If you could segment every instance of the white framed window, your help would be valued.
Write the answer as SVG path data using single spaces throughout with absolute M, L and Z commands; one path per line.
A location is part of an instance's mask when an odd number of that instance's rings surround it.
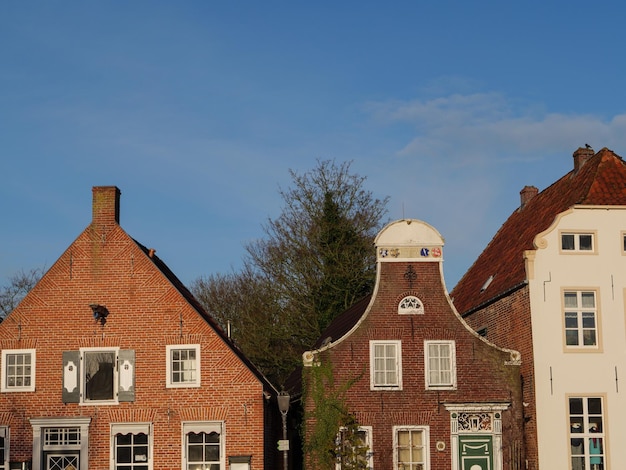
M 0 470 L 9 470 L 9 426 L 0 426 Z
M 567 348 L 596 348 L 598 345 L 598 317 L 596 297 L 596 292 L 592 290 L 566 290 L 563 294 L 564 322 L 565 334 L 565 344 Z
M 403 298 L 400 302 L 398 306 L 398 314 L 424 314 L 424 308 L 423 304 L 420 299 L 414 296 L 408 296 Z
M 595 252 L 595 233 L 584 233 L 562 232 L 561 235 L 561 250 L 567 252 Z
M 456 389 L 456 372 L 455 345 L 455 341 L 432 341 L 428 340 L 424 342 L 425 362 L 425 380 L 427 389 Z
M 605 459 L 606 453 L 605 446 L 606 442 L 604 428 L 604 410 L 602 397 L 568 397 L 569 411 L 569 449 L 572 469 L 581 469 L 604 470 L 606 463 Z
M 18 349 L 14 350 L 2 350 L 2 369 L 1 392 L 31 392 L 35 390 L 35 360 L 36 356 L 35 349 Z
M 190 345 L 170 345 L 166 346 L 167 360 L 166 358 L 167 387 L 200 387 L 200 344 L 192 344 Z
M 354 429 L 347 427 L 342 427 L 337 435 L 336 442 L 336 464 L 335 469 L 340 470 L 350 468 L 356 468 L 358 462 L 358 468 L 373 470 L 372 426 L 359 426 Z
M 116 404 L 123 401 L 134 401 L 135 381 L 134 367 L 135 361 L 135 350 L 121 350 L 117 348 L 82 348 L 78 351 L 64 351 L 63 356 L 63 403 L 99 404 Z
M 396 390 L 402 390 L 401 341 L 397 340 L 380 341 L 370 341 L 370 385 L 372 390 L 379 390 L 383 389 Z
M 225 468 L 225 447 L 223 427 L 223 422 L 182 422 L 183 446 L 183 470 L 210 469 L 220 469 Z
M 111 433 L 111 457 L 113 470 L 151 470 L 153 459 L 152 427 L 151 423 L 116 423 L 110 425 Z
M 393 426 L 393 444 L 394 450 L 393 454 L 394 464 L 394 470 L 429 470 L 430 466 L 429 457 L 429 426 Z

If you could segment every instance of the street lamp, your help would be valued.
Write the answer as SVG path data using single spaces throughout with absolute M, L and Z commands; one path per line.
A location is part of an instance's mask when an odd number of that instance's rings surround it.
M 283 462 L 284 460 L 283 469 L 288 470 L 288 452 L 289 448 L 287 436 L 287 420 L 286 420 L 290 405 L 290 396 L 286 391 L 281 391 L 277 397 L 278 405 L 282 418 L 283 436 L 283 440 L 281 448 L 283 452 Z

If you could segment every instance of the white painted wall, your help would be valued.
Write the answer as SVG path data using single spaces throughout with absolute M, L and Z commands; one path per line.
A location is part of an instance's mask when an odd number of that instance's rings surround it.
M 626 418 L 626 341 L 625 305 L 626 289 L 626 256 L 623 250 L 623 237 L 626 232 L 626 207 L 613 207 L 607 208 L 576 208 L 562 214 L 548 230 L 536 237 L 535 244 L 540 247 L 534 253 L 534 259 L 528 266 L 533 339 L 540 469 L 570 469 L 568 431 L 568 396 L 575 394 L 604 396 L 606 469 L 621 469 L 626 461 Z M 576 352 L 566 351 L 565 344 L 562 299 L 563 288 L 598 288 L 597 303 L 598 307 L 599 349 Z M 595 233 L 595 250 L 594 254 L 560 253 L 560 231 L 587 231 Z

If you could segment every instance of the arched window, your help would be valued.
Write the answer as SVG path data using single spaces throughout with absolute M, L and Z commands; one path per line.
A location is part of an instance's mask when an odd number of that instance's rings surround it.
M 422 303 L 417 297 L 413 296 L 407 296 L 401 300 L 398 306 L 398 314 L 424 314 L 424 308 Z

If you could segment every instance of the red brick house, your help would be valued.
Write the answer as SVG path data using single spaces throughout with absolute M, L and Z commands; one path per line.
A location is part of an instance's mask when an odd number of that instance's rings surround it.
M 399 220 L 386 226 L 376 238 L 377 262 L 377 279 L 373 295 L 362 300 L 336 318 L 323 334 L 313 350 L 304 353 L 305 440 L 309 445 L 319 419 L 311 392 L 313 375 L 318 368 L 331 366 L 333 380 L 327 382 L 329 390 L 340 390 L 346 409 L 358 422 L 361 443 L 367 446 L 367 467 L 371 469 L 418 470 L 522 469 L 524 459 L 521 389 L 518 352 L 498 348 L 481 337 L 465 324 L 452 305 L 443 280 L 443 239 L 433 227 L 419 220 Z M 344 457 L 348 451 L 340 428 L 337 432 L 337 468 L 345 468 Z
M 93 187 L 93 221 L 65 251 L 15 310 L 0 325 L 0 346 L 2 353 L 2 379 L 0 395 L 0 469 L 26 468 L 56 470 L 250 469 L 277 468 L 275 417 L 280 425 L 275 390 L 243 355 L 154 252 L 131 238 L 119 225 L 120 191 L 115 187 Z
M 597 152 L 587 146 L 574 151 L 571 170 L 543 190 L 530 185 L 522 188 L 520 202 L 451 293 L 456 308 L 470 325 L 498 345 L 519 350 L 523 359 L 522 365 L 526 455 L 528 470 L 546 469 L 601 470 L 622 468 L 626 459 L 626 448 L 621 442 L 626 432 L 626 421 L 622 419 L 626 405 L 626 398 L 620 385 L 626 365 L 626 193 L 626 162 L 607 147 Z

